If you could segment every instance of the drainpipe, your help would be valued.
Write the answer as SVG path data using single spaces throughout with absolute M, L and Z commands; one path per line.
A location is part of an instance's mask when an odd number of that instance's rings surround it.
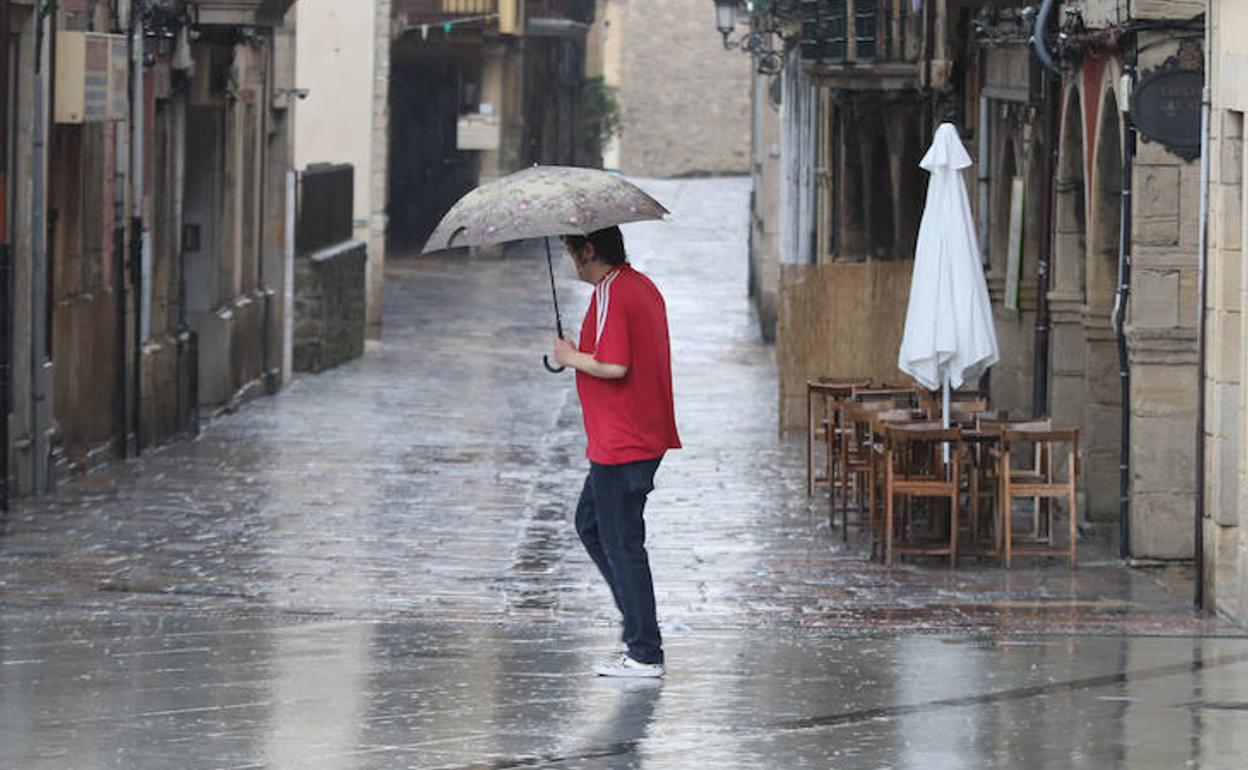
M 1197 337 L 1198 359 L 1197 418 L 1195 468 L 1196 481 L 1194 514 L 1195 520 L 1194 540 L 1196 571 L 1194 603 L 1197 609 L 1203 609 L 1205 604 L 1204 587 L 1204 535 L 1203 531 L 1206 503 L 1206 405 L 1207 345 L 1206 324 L 1207 320 L 1208 264 L 1208 238 L 1210 157 L 1209 158 L 1210 90 L 1207 85 L 1202 91 L 1200 183 L 1200 194 L 1198 230 L 1198 296 Z
M 1044 41 L 1045 32 L 1049 25 L 1049 19 L 1055 5 L 1055 0 L 1044 0 L 1043 4 L 1036 17 L 1031 41 L 1034 49 L 1042 65 L 1051 73 L 1060 79 L 1061 75 L 1061 69 L 1055 62 Z
M 1044 124 L 1046 147 L 1045 161 L 1046 165 L 1042 177 L 1047 188 L 1042 198 L 1043 204 L 1042 219 L 1046 236 L 1041 240 L 1037 269 L 1037 308 L 1034 339 L 1033 415 L 1038 418 L 1050 414 L 1049 394 L 1051 334 L 1051 314 L 1049 300 L 1053 259 L 1055 248 L 1055 200 L 1056 190 L 1053 182 L 1056 170 L 1059 139 L 1059 118 L 1057 113 L 1060 102 L 1061 74 L 1051 78 L 1046 76 L 1045 81 L 1046 100 Z
M 183 385 L 186 379 L 186 359 L 190 346 L 190 332 L 187 325 L 186 310 L 186 256 L 182 237 L 184 220 L 186 165 L 186 96 L 179 94 L 172 104 L 173 136 L 172 164 L 173 168 L 173 204 L 171 236 L 175 272 L 177 349 L 176 358 L 176 394 L 178 427 L 179 432 L 188 427 L 186 423 L 191 412 L 189 404 L 185 403 Z M 185 33 L 184 29 L 178 33 L 180 38 Z
M 1120 505 L 1120 557 L 1128 560 L 1131 556 L 1131 443 L 1131 375 L 1125 323 L 1130 295 L 1133 239 L 1132 195 L 1133 167 L 1136 137 L 1129 110 L 1120 105 L 1121 115 L 1124 122 L 1124 135 L 1122 165 L 1121 220 L 1118 274 L 1118 290 L 1116 295 L 1113 319 L 1116 332 L 1121 384 Z M 1133 92 L 1136 56 L 1133 43 L 1123 67 L 1129 94 Z
M 7 224 L 9 220 L 8 211 L 0 209 L 4 224 L 0 228 L 0 513 L 8 511 L 9 495 L 9 455 L 10 449 L 9 432 L 11 359 L 12 353 L 12 304 L 11 277 L 12 252 Z M 9 102 L 8 84 L 10 75 L 7 56 L 0 64 L 0 183 L 6 183 L 11 173 L 12 161 L 8 150 Z M 9 40 L 10 31 L 9 20 L 9 3 L 1 3 L 0 8 L 0 40 Z
M 981 263 L 986 271 L 990 264 L 990 215 L 989 211 L 990 191 L 990 100 L 986 94 L 981 93 L 979 98 L 978 175 L 978 207 L 979 213 L 978 234 Z
M 150 319 L 150 288 L 151 256 L 144 224 L 145 166 L 145 77 L 145 36 L 142 0 L 133 0 L 131 8 L 131 71 L 130 75 L 131 99 L 131 207 L 130 260 L 133 276 L 133 292 L 136 302 L 134 326 L 134 375 L 132 385 L 134 412 L 132 416 L 133 436 L 133 454 L 138 456 L 142 448 L 143 347 L 148 334 Z
M 8 511 L 9 495 L 9 454 L 10 448 L 8 427 L 10 408 L 10 394 L 9 381 L 11 370 L 11 314 L 12 310 L 10 276 L 11 278 L 11 249 L 8 243 L 0 243 L 0 302 L 3 306 L 0 310 L 0 512 Z
M 1054 200 L 1053 173 L 1056 167 L 1057 123 L 1054 113 L 1057 100 L 1052 97 L 1053 87 L 1048 84 L 1051 77 L 1059 90 L 1063 72 L 1044 43 L 1055 1 L 1045 0 L 1036 17 L 1031 42 L 1038 58 L 1046 72 L 1046 89 L 1049 93 L 1046 105 L 1044 127 L 1048 152 L 1045 159 L 1046 169 L 1043 178 L 1048 189 L 1042 199 L 1044 204 L 1041 216 L 1047 237 L 1042 239 L 1038 256 L 1036 292 L 1037 304 L 1034 338 L 1032 416 L 1041 417 L 1049 412 L 1049 386 L 1050 313 L 1048 300 L 1053 249 Z
M 8 479 L 9 437 L 8 425 L 10 408 L 9 381 L 11 369 L 10 359 L 11 353 L 11 313 L 12 309 L 10 281 L 11 249 L 8 242 L 0 243 L 0 512 L 8 511 L 9 491 Z M 0 120 L 8 117 L 0 112 Z M 7 233 L 3 238 L 7 242 Z
M 127 306 L 129 301 L 126 268 L 127 263 L 126 256 L 127 247 L 126 228 L 127 169 L 129 165 L 129 139 L 124 124 L 118 124 L 114 132 L 115 167 L 113 189 L 113 215 L 112 276 L 114 296 L 114 354 L 117 364 L 114 383 L 115 391 L 114 407 L 116 426 L 120 433 L 120 451 L 123 456 L 129 456 L 129 382 L 126 362 L 128 349 Z
M 264 39 L 266 73 L 261 110 L 261 136 L 262 150 L 257 164 L 261 191 L 256 204 L 258 208 L 257 219 L 260 224 L 260 235 L 257 239 L 257 283 L 263 299 L 262 338 L 262 378 L 268 395 L 276 394 L 281 388 L 280 370 L 275 370 L 273 363 L 272 338 L 276 319 L 274 311 L 276 293 L 267 283 L 266 263 L 269 257 L 267 217 L 269 208 L 270 184 L 269 164 L 270 160 L 270 132 L 272 128 L 272 99 L 275 88 L 276 43 L 274 34 L 271 30 L 269 35 Z
M 47 362 L 48 308 L 46 221 L 46 170 L 45 166 L 47 135 L 44 99 L 45 95 L 43 60 L 49 20 L 55 9 L 55 2 L 46 2 L 36 12 L 36 37 L 33 94 L 32 169 L 32 297 L 31 376 L 32 456 L 33 486 L 36 494 L 46 489 L 49 478 L 49 431 L 50 421 L 46 366 Z

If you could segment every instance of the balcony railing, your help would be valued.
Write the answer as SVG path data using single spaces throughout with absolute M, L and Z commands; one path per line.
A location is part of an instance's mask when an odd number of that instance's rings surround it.
M 827 65 L 913 64 L 918 62 L 922 51 L 922 10 L 915 12 L 913 0 L 803 0 L 801 7 L 802 18 L 801 45 L 802 59 L 808 63 Z
M 526 0 L 394 0 L 392 11 L 393 18 L 400 20 L 407 28 L 440 24 L 474 28 L 480 30 L 493 30 L 509 36 L 521 36 L 525 34 L 526 22 Z
M 527 0 L 526 9 L 527 14 L 530 19 L 546 18 L 555 19 L 564 19 L 585 24 L 592 24 L 595 14 L 596 0 Z
M 280 23 L 287 10 L 295 0 L 198 0 L 196 6 L 198 23 L 209 25 L 244 25 Z
M 498 0 L 395 0 L 394 11 L 414 21 L 424 21 L 439 20 L 461 16 L 487 16 L 498 12 Z

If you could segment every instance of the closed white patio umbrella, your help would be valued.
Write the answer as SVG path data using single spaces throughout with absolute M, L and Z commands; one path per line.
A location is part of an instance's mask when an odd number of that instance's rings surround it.
M 961 170 L 972 164 L 952 123 L 940 124 L 933 143 L 919 165 L 930 173 L 927 197 L 918 237 L 905 329 L 898 360 L 898 367 L 928 389 L 944 389 L 943 425 L 949 425 L 949 390 L 976 379 L 999 359 L 990 301 L 978 252 L 976 232 Z

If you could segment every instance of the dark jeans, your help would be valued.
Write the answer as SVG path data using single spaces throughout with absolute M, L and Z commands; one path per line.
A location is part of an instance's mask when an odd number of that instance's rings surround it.
M 664 659 L 660 632 L 657 623 L 652 578 L 645 546 L 644 509 L 660 459 L 616 465 L 592 464 L 577 507 L 575 525 L 582 542 L 608 584 L 623 619 L 623 641 L 627 646 L 629 656 L 642 663 L 662 663 Z

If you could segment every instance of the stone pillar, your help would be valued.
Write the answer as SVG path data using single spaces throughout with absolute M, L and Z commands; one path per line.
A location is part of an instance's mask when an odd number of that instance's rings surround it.
M 1195 430 L 1198 388 L 1194 330 L 1148 332 L 1133 330 L 1129 335 L 1132 382 L 1131 394 L 1132 510 L 1132 555 L 1137 558 L 1190 559 L 1194 554 L 1193 502 L 1195 491 Z
M 480 183 L 485 184 L 517 170 L 524 165 L 525 150 L 524 81 L 524 51 L 505 38 L 487 39 L 483 47 L 481 98 L 482 104 L 491 104 L 500 121 L 501 139 L 499 150 L 480 152 Z
M 506 82 L 506 66 L 507 62 L 505 41 L 494 39 L 485 43 L 482 49 L 481 104 L 490 104 L 504 127 L 508 117 L 502 112 Z M 486 150 L 480 152 L 480 184 L 488 183 L 506 174 L 503 158 L 502 146 L 506 143 L 506 132 L 503 128 L 499 150 Z
M 1084 387 L 1082 413 L 1079 423 L 1082 459 L 1081 473 L 1084 496 L 1084 518 L 1094 522 L 1115 522 L 1119 520 L 1122 406 L 1120 370 L 1116 335 L 1111 318 L 1112 308 L 1085 306 L 1080 315 L 1084 341 Z
M 367 241 L 369 267 L 368 274 L 368 338 L 380 339 L 383 307 L 388 195 L 390 55 L 392 17 L 391 12 L 392 0 L 375 0 L 375 34 L 371 158 L 368 184 L 370 186 Z
M 1187 559 L 1194 557 L 1194 514 L 1196 421 L 1198 377 L 1196 344 L 1199 217 L 1199 160 L 1185 160 L 1156 142 L 1139 141 L 1134 167 L 1132 293 L 1128 323 L 1131 375 L 1132 554 L 1138 558 Z M 1178 43 L 1167 41 L 1162 33 L 1140 35 L 1141 71 L 1156 67 L 1179 51 Z
M 779 243 L 780 227 L 779 201 L 780 159 L 780 117 L 778 107 L 770 100 L 770 79 L 760 75 L 754 79 L 753 179 L 754 187 L 751 202 L 750 250 L 751 254 L 751 285 L 763 338 L 770 342 L 776 339 L 780 269 Z
M 1050 355 L 1050 414 L 1056 426 L 1083 426 L 1083 407 L 1086 400 L 1086 339 L 1082 321 L 1084 306 L 1083 296 L 1058 283 L 1057 289 L 1049 294 L 1051 336 Z M 1085 501 L 1080 507 L 1086 520 L 1088 508 Z M 1086 484 L 1086 475 L 1081 478 L 1081 490 Z
M 1244 495 L 1243 481 L 1245 357 L 1243 353 L 1244 234 L 1243 155 L 1244 111 L 1222 110 L 1216 97 L 1210 124 L 1210 214 L 1208 222 L 1207 338 L 1205 428 L 1205 496 L 1204 545 L 1206 564 L 1206 607 L 1241 621 L 1248 616 L 1248 578 L 1244 571 L 1244 528 L 1241 523 Z

